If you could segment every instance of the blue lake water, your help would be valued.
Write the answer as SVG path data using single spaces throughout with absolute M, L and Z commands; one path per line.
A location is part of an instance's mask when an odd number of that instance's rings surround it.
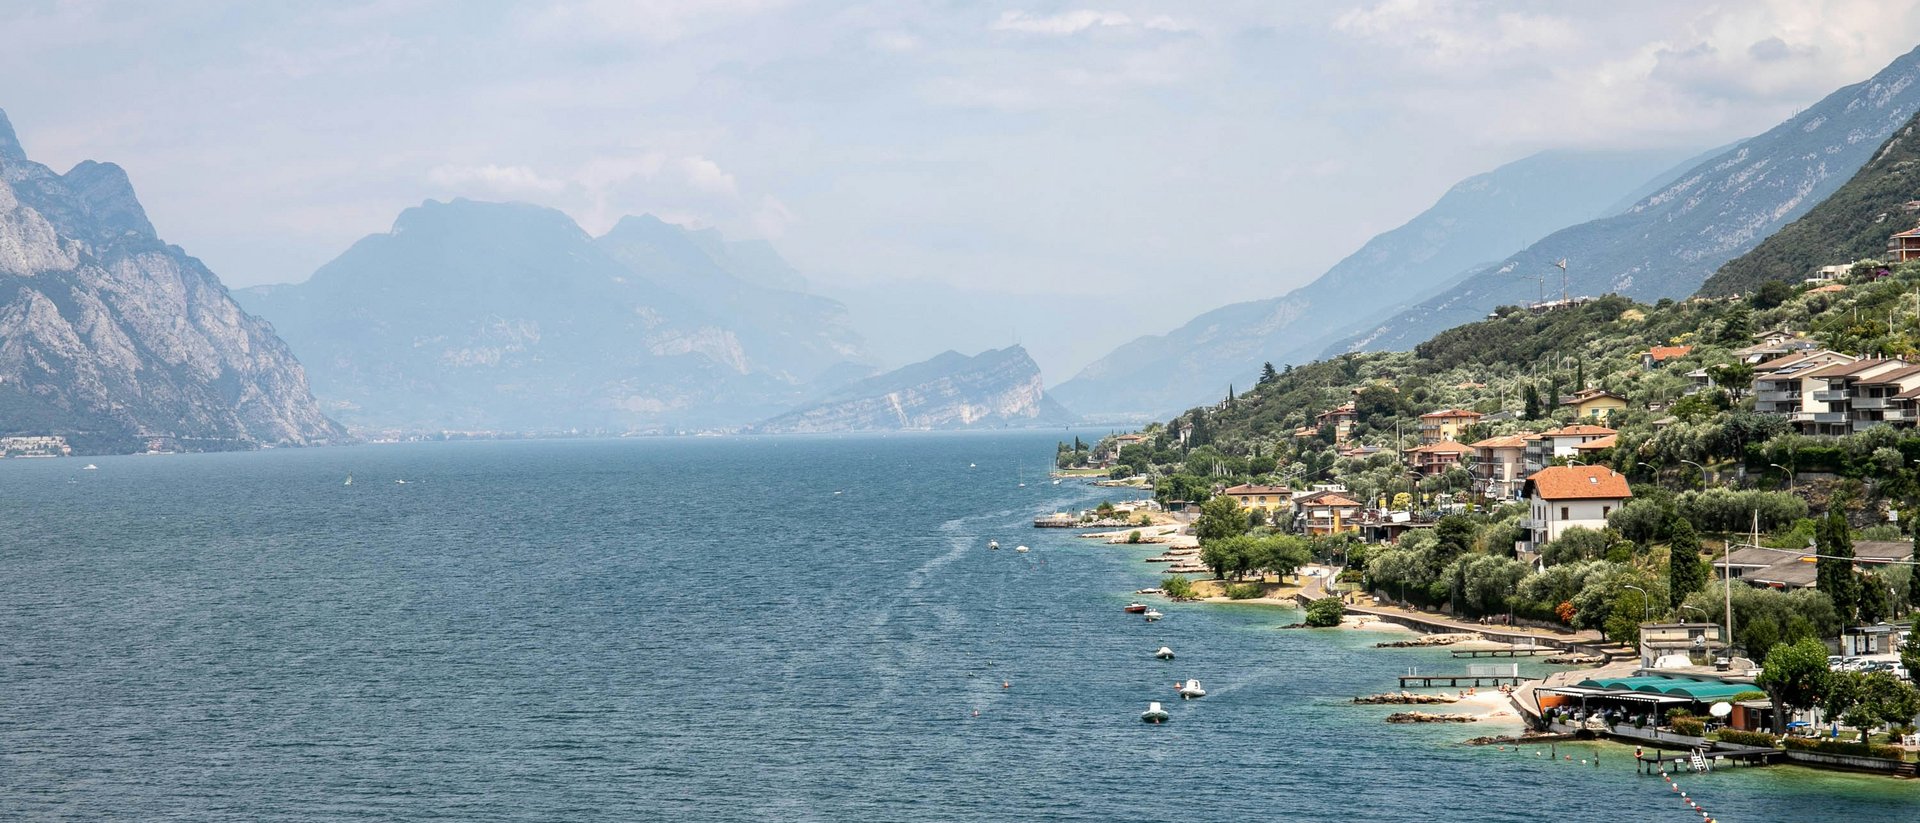
M 1101 545 L 1028 527 L 1033 515 L 1116 497 L 1114 490 L 1044 480 L 1053 434 L 837 438 L 738 438 L 428 444 L 137 458 L 0 462 L 0 819 L 145 820 L 1173 820 L 1698 821 L 1657 779 L 1638 777 L 1620 747 L 1560 747 L 1599 766 L 1456 743 L 1501 728 L 1384 725 L 1385 707 L 1352 707 L 1351 696 L 1388 689 L 1404 666 L 1447 667 L 1444 650 L 1373 650 L 1374 632 L 1275 630 L 1299 613 L 1266 606 L 1172 605 L 1155 625 L 1119 611 L 1134 590 L 1158 579 L 1144 549 Z M 1735 770 L 1684 781 L 1702 805 L 1726 821 L 1909 820 L 1920 810 L 1920 783 L 1776 768 Z M 1200 677 L 1212 694 L 1184 704 L 1170 690 L 1176 677 Z M 1137 721 L 1148 700 L 1163 700 L 1174 715 L 1164 727 Z M 1179 652 L 1171 664 L 1149 656 L 1162 643 Z

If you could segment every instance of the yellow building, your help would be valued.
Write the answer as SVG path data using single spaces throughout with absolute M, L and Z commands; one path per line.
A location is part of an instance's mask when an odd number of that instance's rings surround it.
M 1467 429 L 1477 423 L 1484 416 L 1476 412 L 1459 409 L 1447 409 L 1420 415 L 1419 420 L 1420 443 L 1424 445 L 1457 440 L 1464 436 Z
M 1247 484 L 1242 484 L 1225 489 L 1222 494 L 1232 498 L 1243 508 L 1256 508 L 1271 512 L 1290 511 L 1292 507 L 1291 500 L 1292 491 L 1288 487 Z
M 1560 405 L 1573 408 L 1579 420 L 1606 420 L 1615 414 L 1626 411 L 1627 401 L 1625 397 L 1599 389 L 1589 388 L 1560 399 Z

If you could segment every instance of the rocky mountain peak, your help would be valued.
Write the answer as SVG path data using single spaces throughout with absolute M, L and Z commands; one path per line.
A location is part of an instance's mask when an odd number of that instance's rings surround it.
M 135 193 L 128 175 L 119 165 L 88 160 L 75 165 L 62 179 L 99 228 L 111 234 L 135 234 L 149 238 L 157 238 L 156 233 Z
M 27 159 L 22 147 L 4 110 L 0 110 L 0 161 L 23 161 Z

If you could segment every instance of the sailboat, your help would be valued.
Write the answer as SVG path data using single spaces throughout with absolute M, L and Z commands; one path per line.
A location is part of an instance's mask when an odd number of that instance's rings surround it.
M 349 473 L 344 480 L 343 485 L 349 486 L 353 484 L 353 477 L 351 473 Z

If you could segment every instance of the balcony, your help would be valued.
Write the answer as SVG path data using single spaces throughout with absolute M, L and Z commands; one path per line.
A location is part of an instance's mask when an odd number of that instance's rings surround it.
M 1849 399 L 1849 393 L 1843 389 L 1841 390 L 1826 390 L 1816 391 L 1812 393 L 1813 399 L 1818 402 L 1843 402 Z
M 1771 403 L 1799 403 L 1802 394 L 1798 391 L 1776 390 L 1774 391 L 1759 391 L 1754 394 L 1756 402 L 1764 404 Z
M 1819 424 L 1838 424 L 1846 422 L 1848 417 L 1847 413 L 1842 411 L 1834 411 L 1830 412 L 1814 412 L 1810 413 L 1804 412 L 1794 417 L 1795 421 L 1800 422 L 1804 421 Z

